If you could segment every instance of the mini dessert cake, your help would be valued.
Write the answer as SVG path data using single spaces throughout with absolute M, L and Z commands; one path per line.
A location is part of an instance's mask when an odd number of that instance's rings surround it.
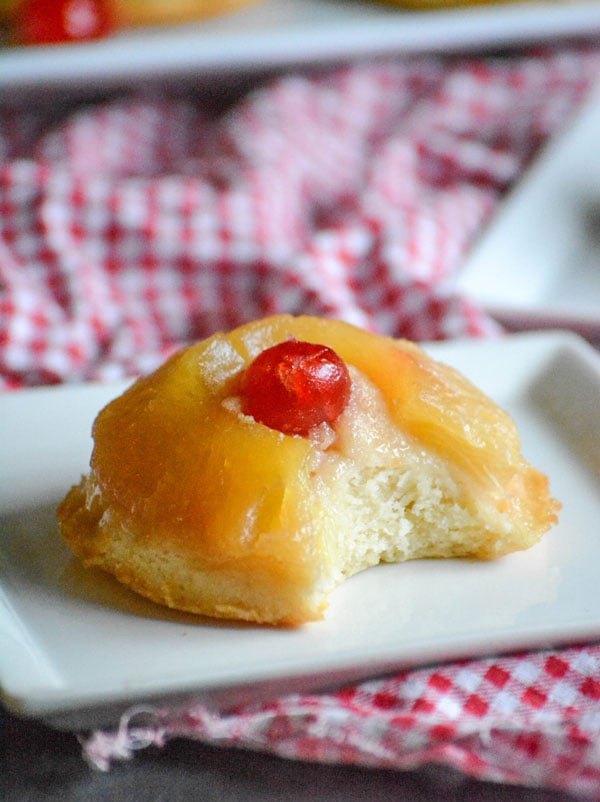
M 375 564 L 423 558 L 469 557 L 488 560 L 534 545 L 557 520 L 559 503 L 550 496 L 547 477 L 523 459 L 517 430 L 510 416 L 454 369 L 433 360 L 415 344 L 379 336 L 338 321 L 281 315 L 257 321 L 183 349 L 152 374 L 139 380 L 100 412 L 93 426 L 94 446 L 88 475 L 71 490 L 57 511 L 62 535 L 87 566 L 99 566 L 136 591 L 163 605 L 204 615 L 274 624 L 297 624 L 322 618 L 331 591 L 346 578 Z

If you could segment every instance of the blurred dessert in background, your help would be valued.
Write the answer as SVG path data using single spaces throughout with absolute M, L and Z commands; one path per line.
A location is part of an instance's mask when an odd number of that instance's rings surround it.
M 196 21 L 230 13 L 247 6 L 256 4 L 261 0 L 0 0 L 0 27 L 3 31 L 2 40 L 11 45 L 45 45 L 88 41 L 103 38 L 115 32 L 132 27 L 170 25 Z
M 115 6 L 117 19 L 122 26 L 134 26 L 174 24 L 198 20 L 230 13 L 244 7 L 256 4 L 260 0 L 113 0 Z
M 381 4 L 396 7 L 412 11 L 424 10 L 422 11 L 432 10 L 449 9 L 458 7 L 477 6 L 484 6 L 510 4 L 518 4 L 522 0 L 376 0 Z M 524 0 L 524 2 L 531 2 L 531 0 Z

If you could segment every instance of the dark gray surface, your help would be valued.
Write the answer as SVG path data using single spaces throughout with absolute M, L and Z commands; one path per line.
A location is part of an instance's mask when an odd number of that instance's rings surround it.
M 476 782 L 443 767 L 433 767 L 415 772 L 398 772 L 300 763 L 246 751 L 209 747 L 189 741 L 173 741 L 162 750 L 151 748 L 137 753 L 132 761 L 116 764 L 110 772 L 102 773 L 90 768 L 82 758 L 75 734 L 55 731 L 35 721 L 22 719 L 0 712 L 0 801 L 5 802 L 158 802 L 274 802 L 359 802 L 403 800 L 411 802 L 565 802 L 574 798 L 554 792 Z

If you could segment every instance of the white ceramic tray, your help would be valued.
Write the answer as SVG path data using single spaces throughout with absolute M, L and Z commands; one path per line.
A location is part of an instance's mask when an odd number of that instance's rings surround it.
M 292 631 L 222 623 L 165 610 L 133 594 L 102 573 L 83 570 L 59 539 L 54 517 L 55 505 L 88 464 L 91 421 L 100 407 L 122 386 L 76 386 L 0 395 L 0 679 L 4 703 L 14 711 L 46 718 L 58 726 L 83 726 L 111 717 L 129 703 L 193 693 L 213 705 L 235 703 L 261 694 L 326 685 L 400 667 L 461 657 L 600 637 L 598 590 L 600 495 L 600 429 L 596 413 L 600 402 L 600 355 L 573 334 L 537 333 L 513 336 L 500 341 L 432 345 L 431 353 L 457 366 L 512 412 L 521 430 L 525 455 L 548 472 L 553 492 L 564 504 L 560 524 L 533 549 L 490 563 L 462 560 L 416 562 L 375 567 L 351 579 L 335 592 L 325 620 Z
M 573 328 L 594 339 L 600 339 L 600 86 L 565 131 L 550 143 L 503 205 L 467 261 L 458 281 L 458 290 L 474 299 L 503 323 L 520 328 L 548 326 Z
M 548 41 L 576 36 L 591 37 L 600 33 L 600 3 L 595 0 L 549 0 L 545 2 L 501 3 L 478 7 L 419 12 L 390 7 L 366 0 L 267 0 L 257 5 L 231 15 L 197 24 L 127 33 L 97 43 L 36 48 L 8 48 L 0 52 L 0 95 L 16 97 L 21 89 L 52 86 L 101 88 L 142 79 L 191 79 L 196 85 L 208 76 L 213 83 L 216 75 L 277 69 L 291 65 L 322 64 L 359 57 L 428 51 L 443 53 Z

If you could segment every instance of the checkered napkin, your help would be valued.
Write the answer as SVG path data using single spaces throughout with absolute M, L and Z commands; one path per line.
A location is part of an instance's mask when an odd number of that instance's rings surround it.
M 147 371 L 179 344 L 266 314 L 283 311 L 333 316 L 389 334 L 423 340 L 490 333 L 495 327 L 481 312 L 453 292 L 452 278 L 500 199 L 547 137 L 566 121 L 598 73 L 599 52 L 572 50 L 501 59 L 397 59 L 333 70 L 317 75 L 289 75 L 245 96 L 226 111 L 215 112 L 194 96 L 132 97 L 72 110 L 49 105 L 11 114 L 0 108 L 0 388 L 121 377 Z
M 152 745 L 161 747 L 172 738 L 190 738 L 208 743 L 264 751 L 291 759 L 395 769 L 411 769 L 432 763 L 445 764 L 478 779 L 563 790 L 581 797 L 600 800 L 600 645 L 466 662 L 413 671 L 370 681 L 329 694 L 284 696 L 269 703 L 250 705 L 221 714 L 212 713 L 198 703 L 168 710 L 143 705 L 130 709 L 113 732 L 99 731 L 83 742 L 85 756 L 94 766 L 106 770 L 114 759 L 129 759 L 136 750 Z
M 600 73 L 600 51 L 574 48 L 500 57 L 391 59 L 277 78 L 217 111 L 195 94 L 132 96 L 81 107 L 38 106 L 0 116 L 0 386 L 6 389 L 53 383 L 118 378 L 150 370 L 178 345 L 253 318 L 280 311 L 335 316 L 383 333 L 420 340 L 492 335 L 497 326 L 452 289 L 466 254 L 503 197 L 545 141 L 566 122 Z M 290 696 L 216 715 L 193 703 L 182 709 L 133 709 L 114 731 L 93 733 L 83 740 L 86 756 L 101 769 L 138 747 L 180 736 L 258 749 L 298 759 L 408 768 L 434 761 L 446 763 L 476 777 L 555 788 L 600 797 L 600 648 L 591 647 L 467 662 L 409 672 L 332 693 Z

